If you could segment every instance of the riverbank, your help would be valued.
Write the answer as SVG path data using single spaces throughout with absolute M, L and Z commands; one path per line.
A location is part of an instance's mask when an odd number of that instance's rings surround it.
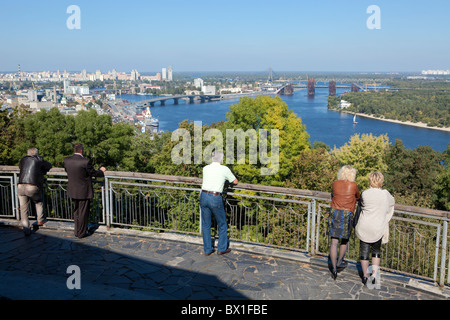
M 378 120 L 388 122 L 394 123 L 411 126 L 428 129 L 437 130 L 446 132 L 450 132 L 450 127 L 444 127 L 446 128 L 438 127 L 433 127 L 429 126 L 425 123 L 416 122 L 418 123 L 416 123 L 408 121 L 402 121 L 390 119 L 382 118 L 371 115 L 369 115 L 361 113 L 356 113 L 357 116 L 362 117 Z M 354 112 L 344 111 L 346 110 L 341 110 L 329 109 L 329 110 L 350 114 L 355 114 Z

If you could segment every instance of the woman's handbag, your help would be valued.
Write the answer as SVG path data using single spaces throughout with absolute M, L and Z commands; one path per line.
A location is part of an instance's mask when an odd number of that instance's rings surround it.
M 357 204 L 352 222 L 352 227 L 355 228 L 356 228 L 358 221 L 359 220 L 362 208 L 362 204 L 361 199 L 360 199 Z

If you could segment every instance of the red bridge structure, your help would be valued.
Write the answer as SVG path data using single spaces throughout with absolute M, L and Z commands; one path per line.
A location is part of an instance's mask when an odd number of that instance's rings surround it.
M 315 95 L 315 82 L 314 78 L 312 78 L 308 80 L 307 89 L 308 87 L 308 97 L 314 97 Z
M 335 82 L 334 80 L 329 82 L 329 96 L 336 96 L 336 80 Z

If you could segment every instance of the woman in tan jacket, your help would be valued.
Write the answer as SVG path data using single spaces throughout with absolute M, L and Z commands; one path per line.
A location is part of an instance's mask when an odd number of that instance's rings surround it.
M 369 182 L 370 188 L 364 191 L 361 196 L 362 209 L 358 223 L 355 229 L 357 237 L 360 239 L 360 259 L 363 272 L 363 283 L 366 284 L 369 277 L 368 271 L 369 263 L 369 254 L 372 253 L 372 283 L 375 284 L 380 263 L 381 257 L 381 243 L 388 243 L 389 231 L 389 222 L 393 216 L 395 201 L 393 196 L 386 190 L 381 189 L 385 178 L 381 172 L 373 172 L 369 174 Z
M 356 203 L 360 197 L 360 193 L 355 182 L 356 174 L 356 170 L 349 166 L 343 166 L 338 173 L 338 180 L 334 181 L 330 214 L 330 220 L 328 233 L 331 238 L 330 253 L 331 266 L 332 266 L 331 272 L 334 279 L 337 277 L 337 267 L 341 268 L 345 267 L 344 257 L 348 246 L 348 242 L 352 229 L 351 224 L 355 210 Z M 337 255 L 337 248 L 340 240 L 339 253 L 339 259 Z

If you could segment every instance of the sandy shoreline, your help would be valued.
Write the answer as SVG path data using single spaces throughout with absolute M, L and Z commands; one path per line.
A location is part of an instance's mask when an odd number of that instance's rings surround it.
M 356 113 L 357 116 L 373 119 L 383 121 L 395 123 L 405 125 L 428 129 L 438 130 L 446 132 L 450 132 L 450 127 L 441 128 L 439 127 L 431 127 L 426 125 L 428 124 L 418 122 L 418 123 L 411 122 L 407 121 L 402 121 L 390 119 L 381 118 L 370 115 L 360 113 Z M 351 112 L 343 110 L 335 110 L 333 111 L 341 112 L 349 114 L 356 114 L 353 112 Z M 332 110 L 334 109 L 330 109 L 328 110 Z

